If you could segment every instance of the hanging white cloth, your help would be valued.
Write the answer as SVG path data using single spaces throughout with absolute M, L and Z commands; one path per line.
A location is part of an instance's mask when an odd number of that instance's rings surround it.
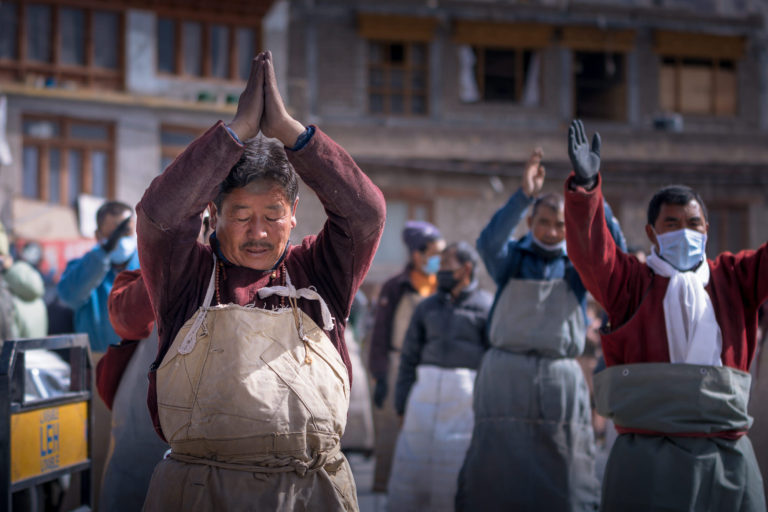
M 705 288 L 710 278 L 710 270 L 707 261 L 703 261 L 695 270 L 681 272 L 658 256 L 654 248 L 647 260 L 648 266 L 658 275 L 671 278 L 663 301 L 666 329 L 671 363 L 701 364 L 715 366 L 722 366 L 721 354 L 722 350 L 722 334 L 716 318 L 711 300 Z
M 6 127 L 7 123 L 7 96 L 0 96 L 0 165 L 8 166 L 12 164 L 12 157 L 7 137 Z

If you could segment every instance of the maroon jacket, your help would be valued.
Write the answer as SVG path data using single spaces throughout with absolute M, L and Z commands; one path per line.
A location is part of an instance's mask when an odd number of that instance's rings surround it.
M 394 317 L 401 299 L 407 293 L 418 293 L 411 281 L 412 264 L 409 263 L 403 271 L 386 281 L 381 290 L 375 310 L 375 318 L 371 336 L 371 342 L 369 356 L 369 369 L 373 378 L 378 380 L 387 377 L 389 369 L 389 354 L 392 349 L 392 341 Z M 391 387 L 395 383 L 389 383 Z
M 617 248 L 605 224 L 600 183 L 590 192 L 579 187 L 575 190 L 570 190 L 570 177 L 565 189 L 566 231 L 568 254 L 587 288 L 609 315 L 612 331 L 602 336 L 602 347 L 607 366 L 635 363 L 670 361 L 663 305 L 663 301 L 670 279 L 655 274 L 650 268 L 635 257 L 624 253 Z M 722 253 L 714 260 L 707 260 L 710 270 L 710 280 L 705 289 L 709 294 L 722 335 L 722 364 L 744 371 L 749 371 L 756 347 L 757 315 L 760 306 L 768 297 L 768 244 L 764 244 L 757 250 L 745 250 L 736 254 Z
M 157 412 L 155 371 L 181 327 L 202 304 L 213 268 L 212 248 L 197 242 L 203 209 L 217 196 L 219 186 L 242 155 L 244 147 L 233 139 L 220 121 L 190 145 L 163 174 L 154 179 L 137 206 L 137 232 L 142 273 L 156 317 L 160 344 L 157 358 L 150 370 L 148 404 L 156 429 L 161 436 Z M 355 294 L 370 266 L 382 232 L 385 218 L 385 201 L 380 191 L 362 172 L 347 153 L 317 128 L 310 141 L 298 151 L 286 150 L 289 160 L 301 178 L 317 195 L 324 206 L 328 220 L 318 235 L 304 238 L 301 245 L 289 247 L 284 262 L 293 284 L 298 288 L 314 286 L 326 302 L 336 321 L 334 329 L 328 334 L 351 374 L 351 366 L 344 338 L 345 323 Z M 279 305 L 279 297 L 258 298 L 257 291 L 270 283 L 270 273 L 227 264 L 222 272 L 221 303 L 253 304 L 270 309 Z M 318 324 L 322 325 L 320 306 L 316 301 L 299 300 L 299 307 Z

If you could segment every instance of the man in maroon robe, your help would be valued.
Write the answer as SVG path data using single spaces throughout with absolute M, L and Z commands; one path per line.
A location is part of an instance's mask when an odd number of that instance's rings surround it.
M 705 256 L 707 225 L 706 208 L 699 195 L 686 186 L 665 187 L 656 194 L 649 205 L 646 233 L 654 248 L 646 263 L 618 250 L 605 225 L 600 173 L 600 138 L 596 133 L 590 148 L 581 121 L 574 121 L 569 132 L 569 153 L 574 171 L 565 184 L 566 233 L 568 254 L 586 286 L 610 317 L 610 330 L 601 337 L 607 369 L 595 375 L 595 399 L 599 413 L 613 419 L 620 434 L 610 454 L 603 483 L 602 511 L 693 510 L 766 511 L 761 477 L 747 432 L 752 420 L 747 413 L 750 380 L 748 372 L 755 353 L 758 309 L 768 296 L 768 243 L 755 250 L 721 254 L 712 261 Z
M 156 361 L 151 367 L 148 400 L 156 431 L 167 438 L 175 432 L 163 432 L 158 417 L 157 369 L 182 327 L 203 304 L 210 283 L 216 282 L 216 292 L 212 304 L 244 306 L 276 312 L 292 306 L 320 326 L 332 325 L 326 334 L 351 374 L 350 361 L 344 339 L 345 324 L 355 293 L 367 273 L 380 238 L 385 218 L 385 202 L 379 189 L 363 174 L 349 155 L 317 127 L 305 127 L 287 113 L 277 87 L 270 52 L 257 56 L 246 88 L 240 98 L 236 115 L 229 125 L 219 122 L 196 140 L 151 184 L 137 207 L 139 250 L 143 276 L 156 317 L 160 345 Z M 296 222 L 297 190 L 290 166 L 318 196 L 328 217 L 322 231 L 293 246 L 288 239 Z M 258 292 L 266 287 L 314 290 L 325 302 L 272 295 L 263 299 Z M 197 242 L 202 213 L 208 205 L 211 211 L 211 226 L 215 228 L 209 247 Z M 254 182 L 238 184 L 239 175 L 247 167 L 279 168 Z M 260 134 L 281 141 L 285 150 L 263 140 L 247 149 L 244 143 Z M 320 509 L 325 498 L 313 495 Z M 229 493 L 227 499 L 251 499 Z M 284 461 L 301 467 L 303 461 Z M 210 278 L 218 261 L 215 279 Z M 168 488 L 167 493 L 182 492 Z

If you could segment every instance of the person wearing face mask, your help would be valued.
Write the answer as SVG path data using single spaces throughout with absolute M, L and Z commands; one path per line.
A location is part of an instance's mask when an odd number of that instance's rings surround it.
M 473 436 L 459 476 L 456 510 L 579 511 L 596 509 L 599 497 L 599 483 L 595 475 L 595 450 L 588 388 L 577 359 L 584 349 L 586 332 L 586 291 L 565 250 L 565 223 L 562 197 L 552 193 L 539 196 L 544 186 L 545 170 L 541 163 L 543 152 L 536 148 L 525 165 L 521 187 L 494 215 L 477 240 L 477 247 L 497 290 L 488 323 L 490 349 L 485 353 L 475 384 Z M 528 233 L 519 240 L 511 236 L 529 207 Z M 606 225 L 616 239 L 624 243 L 618 223 L 608 216 Z
M 747 432 L 753 419 L 746 413 L 750 387 L 749 369 L 755 355 L 758 308 L 768 297 L 768 243 L 755 250 L 721 254 L 713 260 L 706 259 L 707 210 L 700 196 L 687 186 L 675 185 L 658 190 L 649 203 L 645 231 L 653 249 L 645 264 L 618 249 L 603 225 L 599 135 L 595 134 L 590 148 L 582 122 L 574 120 L 569 131 L 569 153 L 574 171 L 565 183 L 567 245 L 570 256 L 586 286 L 609 315 L 610 330 L 602 334 L 601 341 L 607 368 L 594 376 L 597 412 L 613 420 L 619 435 L 608 458 L 602 490 L 602 511 L 686 510 L 699 511 L 766 511 L 766 504 L 760 471 Z
M 88 334 L 94 369 L 110 345 L 120 343 L 120 338 L 111 325 L 108 312 L 108 297 L 116 277 L 121 271 L 139 269 L 139 264 L 133 210 L 129 205 L 116 201 L 108 201 L 97 210 L 96 219 L 97 229 L 95 233 L 97 244 L 83 256 L 68 262 L 57 286 L 58 293 L 62 302 L 74 311 L 74 327 L 76 332 Z M 92 440 L 93 463 L 92 482 L 95 500 L 99 500 L 102 474 L 108 451 L 111 420 L 111 413 L 102 400 L 93 400 L 94 433 Z
M 88 333 L 92 352 L 103 353 L 109 345 L 118 343 L 120 339 L 110 324 L 107 307 L 107 300 L 116 275 L 123 270 L 134 270 L 139 268 L 135 229 L 132 208 L 123 202 L 109 201 L 99 208 L 96 215 L 97 229 L 95 233 L 98 243 L 93 249 L 80 258 L 69 261 L 58 284 L 58 293 L 64 303 L 75 311 L 75 332 Z
M 391 511 L 452 511 L 458 473 L 471 437 L 473 424 L 472 399 L 476 372 L 488 344 L 485 335 L 486 322 L 492 302 L 492 294 L 478 287 L 477 274 L 479 256 L 473 247 L 465 242 L 451 243 L 441 254 L 440 268 L 437 274 L 437 292 L 420 303 L 415 309 L 404 339 L 394 397 L 396 412 L 405 419 L 397 441 L 389 484 L 387 506 Z
M 437 290 L 436 274 L 440 266 L 440 254 L 446 245 L 441 233 L 434 225 L 424 221 L 407 221 L 402 233 L 402 239 L 408 251 L 409 259 L 404 270 L 386 281 L 382 287 L 376 306 L 374 323 L 371 336 L 369 356 L 369 370 L 375 382 L 373 397 L 375 408 L 373 412 L 375 441 L 374 451 L 376 458 L 373 487 L 373 492 L 387 492 L 392 459 L 400 423 L 393 406 L 392 391 L 397 377 L 401 350 L 405 333 L 416 305 Z

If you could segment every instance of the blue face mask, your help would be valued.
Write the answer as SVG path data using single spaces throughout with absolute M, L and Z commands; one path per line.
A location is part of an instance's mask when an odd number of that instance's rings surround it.
M 705 255 L 707 235 L 687 228 L 675 231 L 656 235 L 659 248 L 659 256 L 680 271 L 687 271 L 692 269 L 705 259 Z
M 114 250 L 110 252 L 109 257 L 112 264 L 119 265 L 126 263 L 133 255 L 137 248 L 137 239 L 133 236 L 127 236 L 121 238 Z
M 440 267 L 440 255 L 438 254 L 430 257 L 427 262 L 422 268 L 423 272 L 428 275 L 432 275 L 437 273 Z

